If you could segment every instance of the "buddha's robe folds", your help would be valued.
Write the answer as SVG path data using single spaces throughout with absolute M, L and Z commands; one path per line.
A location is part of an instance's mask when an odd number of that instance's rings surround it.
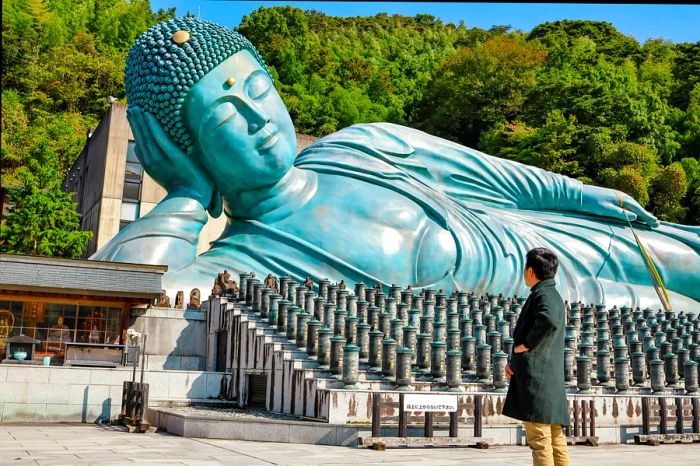
M 322 138 L 303 150 L 294 162 L 296 168 L 318 173 L 353 178 L 394 191 L 418 204 L 430 218 L 451 234 L 456 250 L 454 265 L 439 279 L 431 283 L 412 283 L 414 288 L 429 287 L 523 295 L 528 290 L 521 276 L 527 251 L 535 247 L 546 247 L 558 254 L 560 265 L 556 280 L 561 294 L 567 300 L 609 304 L 659 307 L 659 301 L 631 230 L 623 220 L 589 215 L 583 201 L 584 185 L 579 181 L 547 171 L 495 157 L 407 127 L 385 123 L 355 125 Z M 268 273 L 339 281 L 389 284 L 380 276 L 374 276 L 339 256 L 339 248 L 353 247 L 346 244 L 334 244 L 331 232 L 323 247 L 258 220 L 231 218 L 223 236 L 187 267 L 169 272 L 165 282 L 170 290 L 184 289 L 212 283 L 219 269 L 252 270 L 263 276 Z M 697 311 L 700 305 L 700 228 L 675 225 L 663 222 L 654 229 L 635 221 L 635 228 L 664 279 L 674 305 L 681 309 Z M 178 236 L 163 223 L 162 231 L 150 232 L 151 236 Z M 342 224 L 342 218 L 329 218 L 322 221 Z M 387 268 L 393 267 L 378 256 L 375 260 Z M 358 204 L 363 201 L 361 188 L 357 196 Z M 122 260 L 118 254 L 103 259 Z

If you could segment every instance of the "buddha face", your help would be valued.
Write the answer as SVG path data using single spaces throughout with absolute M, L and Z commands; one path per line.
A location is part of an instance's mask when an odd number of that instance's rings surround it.
M 280 180 L 292 166 L 296 153 L 296 137 L 291 119 L 268 74 L 248 51 L 240 51 L 221 63 L 194 85 L 187 95 L 184 105 L 184 118 L 194 142 L 194 151 L 224 197 L 229 193 L 240 192 L 272 184 Z

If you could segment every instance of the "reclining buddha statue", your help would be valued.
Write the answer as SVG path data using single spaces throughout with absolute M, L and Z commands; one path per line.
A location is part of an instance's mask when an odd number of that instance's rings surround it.
M 557 285 L 565 300 L 659 308 L 658 296 L 632 233 L 632 224 L 658 269 L 676 309 L 700 308 L 700 228 L 660 222 L 628 195 L 512 161 L 500 159 L 408 127 L 387 123 L 357 124 L 325 136 L 297 154 L 294 126 L 262 58 L 252 44 L 240 34 L 210 22 L 184 16 L 157 24 L 141 35 L 128 55 L 125 76 L 129 120 L 135 137 L 137 155 L 148 174 L 165 188 L 169 194 L 151 211 L 122 230 L 91 259 L 169 265 L 163 284 L 169 292 L 208 288 L 220 270 L 255 271 L 259 274 L 338 281 L 409 285 L 415 290 L 430 287 L 512 295 L 526 293 L 521 276 L 527 250 L 544 246 L 557 253 L 561 262 Z M 227 215 L 227 227 L 207 251 L 197 256 L 198 235 L 208 219 L 207 210 L 212 216 Z

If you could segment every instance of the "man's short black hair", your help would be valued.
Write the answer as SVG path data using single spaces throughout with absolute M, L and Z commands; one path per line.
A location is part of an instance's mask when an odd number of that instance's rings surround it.
M 532 268 L 538 279 L 543 280 L 553 278 L 556 274 L 559 263 L 557 256 L 551 251 L 545 248 L 534 248 L 527 253 L 526 260 L 525 269 Z

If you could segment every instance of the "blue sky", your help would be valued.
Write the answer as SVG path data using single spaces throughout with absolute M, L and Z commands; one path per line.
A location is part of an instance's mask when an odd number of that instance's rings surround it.
M 564 19 L 585 19 L 611 22 L 618 30 L 635 38 L 642 43 L 649 38 L 661 38 L 675 42 L 700 42 L 700 5 L 627 4 L 519 3 L 456 3 L 426 2 L 320 2 L 304 1 L 294 2 L 272 1 L 261 2 L 251 1 L 196 0 L 150 0 L 153 9 L 175 7 L 178 15 L 183 15 L 188 11 L 205 19 L 213 21 L 228 27 L 233 27 L 239 24 L 243 16 L 255 10 L 260 6 L 292 5 L 302 9 L 315 9 L 334 16 L 359 16 L 374 15 L 381 12 L 411 16 L 421 13 L 427 13 L 440 18 L 445 22 L 457 23 L 463 19 L 468 27 L 474 26 L 487 29 L 494 25 L 508 25 L 527 32 L 540 23 Z

